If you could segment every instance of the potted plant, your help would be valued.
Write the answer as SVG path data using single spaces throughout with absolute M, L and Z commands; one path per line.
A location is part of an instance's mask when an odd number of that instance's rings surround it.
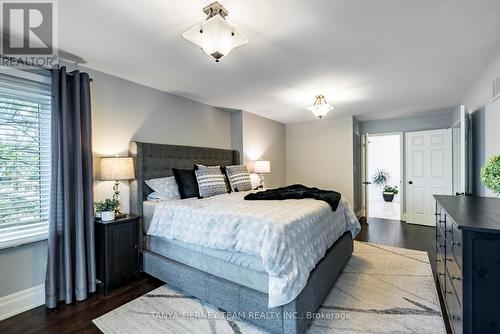
M 495 155 L 488 160 L 482 167 L 480 173 L 480 178 L 486 187 L 495 193 L 495 194 L 500 195 L 500 155 Z
M 396 186 L 391 186 L 386 185 L 384 188 L 383 195 L 384 201 L 388 202 L 392 202 L 394 198 L 394 196 L 398 194 L 399 192 L 398 187 Z
M 377 169 L 374 174 L 372 178 L 372 180 L 373 184 L 383 186 L 383 192 L 382 194 L 385 202 L 392 202 L 393 200 L 395 195 L 399 193 L 397 186 L 389 186 L 388 183 L 391 177 L 388 171 L 380 169 Z
M 104 200 L 99 202 L 95 202 L 96 212 L 100 213 L 102 222 L 103 221 L 110 221 L 115 219 L 115 211 L 118 209 L 119 205 L 119 201 L 116 199 L 106 199 Z

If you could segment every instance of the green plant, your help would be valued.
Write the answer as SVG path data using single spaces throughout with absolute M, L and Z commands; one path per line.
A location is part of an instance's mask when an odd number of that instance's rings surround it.
M 119 206 L 119 201 L 115 199 L 106 199 L 104 200 L 99 202 L 95 202 L 96 211 L 99 212 L 108 212 L 115 211 Z
M 399 191 L 397 186 L 385 186 L 384 188 L 384 192 L 393 193 L 395 195 L 396 195 L 400 192 Z
M 377 169 L 372 177 L 372 181 L 374 184 L 379 185 L 387 186 L 387 184 L 390 178 L 390 175 L 388 171 L 380 169 Z
M 495 194 L 500 194 L 500 155 L 495 155 L 488 160 L 482 167 L 480 173 L 480 179 L 488 189 L 492 190 Z

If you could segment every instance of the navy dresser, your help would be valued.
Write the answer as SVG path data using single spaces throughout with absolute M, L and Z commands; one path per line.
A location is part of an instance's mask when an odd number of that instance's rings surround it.
M 500 333 L 500 199 L 496 198 L 454 196 L 434 195 L 436 202 L 436 249 L 437 257 L 436 262 L 437 276 L 446 306 L 453 333 Z

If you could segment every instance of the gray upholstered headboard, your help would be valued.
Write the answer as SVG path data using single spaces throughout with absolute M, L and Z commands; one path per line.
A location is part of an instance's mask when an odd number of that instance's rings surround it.
M 188 169 L 192 169 L 195 163 L 212 166 L 217 165 L 223 166 L 239 164 L 240 160 L 239 152 L 235 150 L 172 145 L 137 142 L 131 142 L 129 146 L 130 155 L 134 158 L 136 173 L 136 179 L 131 182 L 130 187 L 130 210 L 132 214 L 142 216 L 143 202 L 151 192 L 150 188 L 144 183 L 145 180 L 162 177 L 173 176 L 171 168 Z

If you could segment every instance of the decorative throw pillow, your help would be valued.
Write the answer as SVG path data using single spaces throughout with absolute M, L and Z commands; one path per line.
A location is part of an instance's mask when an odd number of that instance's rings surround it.
M 250 176 L 246 166 L 242 165 L 237 165 L 233 166 L 226 166 L 225 171 L 226 169 L 226 174 L 229 180 L 232 191 L 236 192 L 241 191 L 245 191 L 252 190 L 252 185 L 250 180 Z
M 147 180 L 145 182 L 154 192 L 153 194 L 157 195 L 157 199 L 166 200 L 179 199 L 180 196 L 176 180 L 173 176 L 169 177 L 166 177 Z M 148 197 L 151 197 L 151 193 Z
M 208 197 L 221 194 L 225 194 L 227 191 L 226 184 L 220 166 L 214 166 L 206 167 L 208 166 L 197 165 L 196 167 L 195 173 L 198 185 L 200 197 Z
M 173 168 L 172 169 L 173 174 L 178 186 L 178 190 L 181 198 L 182 199 L 193 197 L 199 197 L 199 193 L 198 186 L 194 170 L 185 170 Z

